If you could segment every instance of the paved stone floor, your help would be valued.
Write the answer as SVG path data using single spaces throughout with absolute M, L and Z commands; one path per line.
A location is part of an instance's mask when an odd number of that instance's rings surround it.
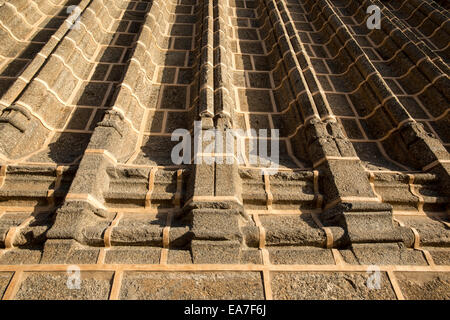
M 417 0 L 0 0 L 0 233 L 0 298 L 7 299 L 450 299 L 450 72 L 450 15 L 447 1 Z M 179 142 L 172 139 L 173 130 L 206 134 L 210 128 L 224 134 L 204 143 L 198 159 L 222 158 L 225 152 L 220 147 L 228 129 L 279 130 L 279 137 L 270 133 L 264 140 L 246 136 L 232 141 L 231 164 L 216 162 L 174 164 L 170 155 Z M 280 147 L 278 172 L 270 172 L 264 164 L 251 162 L 251 141 Z M 367 28 L 367 8 L 375 4 L 381 11 L 380 29 Z

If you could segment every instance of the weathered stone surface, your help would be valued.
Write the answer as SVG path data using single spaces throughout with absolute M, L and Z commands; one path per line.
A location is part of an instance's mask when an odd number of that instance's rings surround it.
M 37 248 L 25 249 L 21 249 L 17 248 L 11 249 L 0 254 L 0 264 L 11 265 L 34 264 L 40 263 L 42 254 L 42 248 Z
M 174 299 L 178 300 L 193 299 L 264 299 L 261 275 L 257 272 L 182 272 L 147 273 L 141 272 L 127 272 L 124 277 L 120 295 L 120 299 Z
M 270 260 L 272 264 L 309 264 L 313 265 L 318 264 L 334 264 L 334 259 L 331 250 L 327 249 L 312 247 L 291 247 L 281 247 L 269 248 Z
M 238 240 L 240 236 L 238 221 L 239 221 L 239 213 L 235 210 L 223 210 L 195 209 L 191 211 L 192 217 L 192 227 L 191 231 L 196 239 L 201 240 Z
M 0 275 L 0 297 L 2 297 L 12 277 L 13 273 L 9 272 L 1 272 Z
M 105 258 L 105 263 L 110 264 L 155 264 L 159 263 L 161 249 L 153 247 L 115 247 L 107 251 Z
M 113 229 L 111 236 L 111 242 L 115 245 L 140 245 L 161 246 L 162 242 L 162 230 L 165 224 L 165 216 L 145 215 L 128 215 L 121 219 L 119 224 Z
M 71 289 L 67 286 L 69 274 L 62 272 L 39 272 L 35 273 L 25 273 L 19 289 L 14 299 L 22 300 L 35 299 L 49 300 L 62 299 L 90 299 L 101 300 L 108 299 L 110 290 L 112 283 L 112 273 L 108 272 L 81 272 L 80 275 L 81 282 L 79 288 L 81 289 L 76 289 L 76 284 L 70 285 L 75 289 Z
M 261 222 L 266 231 L 266 243 L 272 245 L 306 245 L 323 247 L 326 241 L 326 237 L 324 231 L 317 227 L 313 220 L 309 215 L 293 216 L 265 216 L 260 217 Z
M 403 265 L 427 265 L 425 258 L 420 251 L 405 248 L 397 244 L 354 244 L 350 250 L 343 250 L 341 251 L 345 261 L 351 264 L 376 265 L 386 264 Z
M 359 299 L 395 299 L 395 295 L 385 273 L 381 273 L 380 289 L 369 289 L 366 284 L 369 274 L 361 273 L 351 273 L 335 272 L 331 273 L 309 272 L 278 272 L 272 274 L 272 286 L 274 299 L 331 299 L 336 300 Z
M 449 265 L 450 263 L 450 250 L 447 248 L 426 248 L 430 253 L 434 262 L 438 265 Z
M 226 264 L 239 263 L 241 254 L 241 247 L 239 241 L 219 241 L 197 240 L 193 240 L 191 244 L 191 250 L 194 263 L 201 263 L 205 264 L 209 263 L 222 264 Z
M 449 273 L 437 273 L 409 272 L 407 273 L 397 272 L 396 275 L 403 294 L 404 294 L 405 298 L 414 300 L 418 299 L 429 300 L 446 300 L 450 299 L 450 277 Z
M 94 263 L 97 261 L 97 257 L 99 253 L 99 248 L 91 247 L 86 247 L 79 244 L 73 240 L 48 240 L 45 245 L 43 254 L 40 263 L 47 264 L 85 264 Z
M 426 217 L 403 217 L 400 219 L 406 226 L 412 227 L 416 229 L 420 236 L 420 241 L 422 245 L 427 246 L 443 246 L 448 247 L 450 243 L 450 227 L 446 224 L 444 219 L 438 218 L 433 219 Z
M 188 250 L 169 250 L 168 255 L 168 263 L 171 264 L 191 264 L 192 262 L 191 252 Z

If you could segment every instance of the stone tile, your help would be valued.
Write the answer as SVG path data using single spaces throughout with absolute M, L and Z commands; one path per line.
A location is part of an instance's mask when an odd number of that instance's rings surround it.
M 30 249 L 23 249 L 15 248 L 10 250 L 9 250 L 4 253 L 0 256 L 0 264 L 9 265 L 35 264 L 39 263 L 41 259 L 42 251 L 40 248 Z
M 73 113 L 71 118 L 67 126 L 68 129 L 71 129 L 84 130 L 88 122 L 93 111 L 93 109 L 89 108 L 77 108 Z
M 259 272 L 165 272 L 125 272 L 123 280 L 120 295 L 120 299 L 166 299 L 170 300 L 203 299 L 264 299 L 262 280 Z
M 71 275 L 65 272 L 28 272 L 24 273 L 20 286 L 17 293 L 14 298 L 18 300 L 40 299 L 41 300 L 57 300 L 61 299 L 76 300 L 104 300 L 108 299 L 110 290 L 112 285 L 112 272 L 92 272 L 84 271 L 80 273 L 81 278 L 79 289 L 70 289 L 67 284 Z M 76 286 L 76 282 L 70 282 L 72 287 Z
M 368 278 L 371 274 L 367 273 L 329 272 L 274 272 L 271 277 L 273 296 L 277 300 L 300 300 L 309 299 L 352 300 L 396 299 L 395 295 L 386 274 L 382 273 L 380 276 L 380 289 L 370 289 L 367 285 Z
M 151 247 L 115 247 L 106 251 L 105 263 L 110 264 L 159 264 L 161 248 Z
M 333 256 L 331 250 L 322 248 L 312 247 L 268 247 L 270 260 L 272 264 L 309 264 L 313 265 L 322 264 L 331 265 L 335 264 Z
M 446 300 L 450 299 L 450 273 L 446 272 L 396 272 L 395 274 L 402 292 L 406 299 L 417 300 Z
M 424 248 L 429 251 L 435 264 L 440 265 L 450 265 L 450 250 L 447 248 Z
M 10 281 L 13 275 L 13 273 L 11 272 L 0 272 L 0 298 L 2 297 L 5 292 Z
M 268 73 L 263 73 L 259 72 L 257 73 L 249 72 L 248 74 L 250 87 L 257 88 L 271 88 L 270 77 Z
M 165 86 L 162 95 L 160 109 L 185 109 L 186 105 L 186 87 L 182 86 Z
M 239 90 L 239 98 L 242 112 L 243 111 L 269 112 L 273 112 L 273 109 L 269 91 L 265 90 L 253 90 L 247 89 L 249 90 Z

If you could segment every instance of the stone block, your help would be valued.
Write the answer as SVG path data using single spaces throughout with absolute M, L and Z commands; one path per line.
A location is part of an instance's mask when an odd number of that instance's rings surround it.
M 262 281 L 260 273 L 256 272 L 148 272 L 128 272 L 124 274 L 120 295 L 120 299 L 152 299 L 171 300 L 202 299 L 219 299 L 223 300 L 232 299 L 248 299 L 255 300 L 264 298 Z
M 112 284 L 112 272 L 102 272 L 80 271 L 80 278 L 79 289 L 77 289 L 76 282 L 73 282 L 68 278 L 74 274 L 65 272 L 28 272 L 24 273 L 20 286 L 14 298 L 18 300 L 40 299 L 41 300 L 58 300 L 62 299 L 67 300 L 107 300 L 109 295 Z M 71 283 L 68 287 L 68 282 Z
M 395 299 L 396 297 L 386 274 L 382 272 L 380 280 L 380 289 L 371 289 L 366 285 L 370 274 L 366 273 L 356 272 L 351 273 L 347 272 L 277 272 L 272 274 L 272 288 L 274 300 L 301 300 L 310 299 L 349 300 L 368 300 Z

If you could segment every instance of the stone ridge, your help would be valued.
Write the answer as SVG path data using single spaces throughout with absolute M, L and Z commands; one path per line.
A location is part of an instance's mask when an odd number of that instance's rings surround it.
M 450 299 L 450 71 L 450 32 L 448 2 L 434 0 L 0 0 L 0 87 L 0 299 Z M 219 159 L 228 129 L 279 130 L 279 138 L 269 134 L 267 143 L 279 142 L 279 171 L 270 175 L 265 164 L 250 162 L 250 137 L 233 143 L 232 159 L 237 159 L 242 148 L 244 163 L 172 163 L 171 152 L 177 142 L 170 138 L 176 128 L 205 134 L 210 128 L 222 133 L 203 143 L 200 158 L 210 155 Z M 374 4 L 381 10 L 380 30 L 367 28 L 367 8 Z M 77 268 L 81 277 L 80 289 L 68 287 L 68 268 Z

